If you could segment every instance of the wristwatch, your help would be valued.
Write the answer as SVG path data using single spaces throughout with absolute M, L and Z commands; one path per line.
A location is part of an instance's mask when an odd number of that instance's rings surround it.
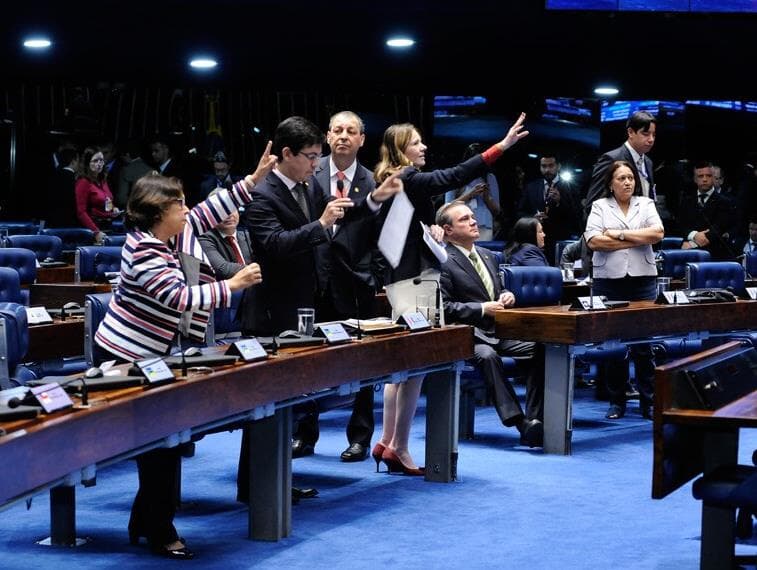
M 625 236 L 623 231 L 620 231 L 618 235 L 618 239 L 622 241 L 626 240 L 625 239 Z

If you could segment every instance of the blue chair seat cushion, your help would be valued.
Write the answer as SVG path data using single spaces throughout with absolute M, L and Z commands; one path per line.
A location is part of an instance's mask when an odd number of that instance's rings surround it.
M 746 507 L 752 509 L 757 509 L 757 466 L 736 465 L 724 465 L 717 468 L 712 472 L 696 480 L 693 485 L 692 492 L 694 498 L 702 500 L 709 505 L 730 508 Z

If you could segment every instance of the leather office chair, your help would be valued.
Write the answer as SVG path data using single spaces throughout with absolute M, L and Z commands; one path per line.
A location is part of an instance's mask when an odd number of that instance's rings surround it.
M 126 241 L 126 234 L 113 234 L 109 235 L 106 235 L 103 240 L 103 245 L 108 246 L 123 246 Z
M 0 302 L 10 302 L 22 304 L 25 304 L 25 298 L 22 294 L 20 286 L 20 281 L 18 272 L 14 269 L 6 267 L 0 267 Z
M 656 245 L 659 246 L 655 249 L 664 250 L 680 250 L 683 244 L 683 237 L 672 237 L 666 236 Z
M 474 245 L 485 248 L 493 252 L 501 252 L 505 249 L 506 242 L 497 240 L 491 241 L 476 241 Z
M 753 278 L 757 278 L 757 251 L 753 251 L 746 254 L 744 261 L 744 266 L 746 270 L 747 277 Z
M 95 233 L 86 228 L 46 228 L 40 232 L 44 235 L 50 235 L 59 237 L 63 243 L 63 251 L 73 251 L 79 246 L 94 245 Z
M 563 250 L 569 245 L 580 240 L 558 240 L 555 244 L 555 264 L 558 268 L 560 265 L 560 260 L 562 256 Z
M 29 338 L 27 317 L 25 307 L 17 303 L 3 302 L 0 305 L 0 385 L 3 389 L 25 384 L 28 380 L 36 378 L 33 372 L 22 364 L 29 346 Z
M 104 318 L 113 293 L 100 293 L 98 294 L 89 294 L 85 296 L 84 347 L 84 355 L 86 363 L 90 366 L 97 366 L 104 361 L 110 359 L 98 346 L 94 341 L 94 336 L 100 323 Z
M 685 278 L 686 264 L 690 262 L 704 262 L 710 260 L 710 255 L 708 251 L 697 249 L 661 249 L 658 253 L 660 265 L 658 269 L 661 276 L 665 276 L 677 279 Z
M 4 221 L 0 223 L 0 234 L 7 235 L 33 235 L 38 233 L 39 229 L 38 224 L 32 222 L 18 221 Z
M 105 273 L 120 272 L 122 249 L 120 246 L 85 246 L 76 248 L 75 259 L 75 282 L 92 281 L 103 282 L 107 281 Z
M 729 289 L 739 296 L 745 294 L 745 270 L 743 266 L 736 262 L 709 262 L 691 263 L 686 264 L 686 271 L 685 269 L 688 289 L 705 288 L 716 288 Z
M 6 247 L 22 248 L 30 250 L 34 252 L 37 260 L 41 262 L 49 258 L 58 262 L 61 258 L 63 241 L 57 236 L 39 235 L 12 235 L 7 237 L 6 242 Z
M 231 302 L 231 306 L 227 308 L 218 308 L 213 310 L 212 329 L 209 327 L 206 335 L 207 345 L 220 344 L 225 344 L 233 341 L 237 337 L 241 336 L 241 328 L 239 323 L 236 319 L 236 314 L 245 291 L 237 291 L 232 293 Z
M 35 282 L 36 278 L 36 264 L 37 258 L 33 251 L 22 248 L 0 248 L 0 267 L 5 267 L 14 269 L 18 272 L 19 280 L 21 285 L 29 285 Z M 23 304 L 28 306 L 29 302 L 29 289 L 21 289 L 20 293 L 23 300 Z

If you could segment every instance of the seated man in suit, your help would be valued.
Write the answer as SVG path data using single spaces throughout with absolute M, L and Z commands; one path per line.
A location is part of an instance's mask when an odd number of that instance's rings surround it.
M 201 245 L 218 279 L 228 279 L 242 269 L 244 265 L 251 263 L 253 259 L 252 249 L 248 232 L 244 229 L 238 227 L 239 221 L 239 213 L 235 210 L 224 220 L 215 227 L 198 238 Z M 208 196 L 209 197 L 215 194 L 218 190 L 212 190 Z
M 493 336 L 495 312 L 514 305 L 515 301 L 513 294 L 501 288 L 493 254 L 487 250 L 473 245 L 480 236 L 473 212 L 460 200 L 443 205 L 437 212 L 436 224 L 443 228 L 447 244 L 448 260 L 441 268 L 440 284 L 444 301 L 445 318 L 448 322 L 466 323 L 474 326 L 474 363 L 481 371 L 486 381 L 494 390 L 495 405 L 498 415 L 505 426 L 515 426 L 521 434 L 520 443 L 532 447 L 542 446 L 543 437 L 543 404 L 544 376 L 542 351 L 532 342 L 498 339 Z M 527 383 L 527 409 L 525 415 L 512 386 L 506 379 L 500 356 L 509 356 L 516 359 L 533 360 L 534 366 Z

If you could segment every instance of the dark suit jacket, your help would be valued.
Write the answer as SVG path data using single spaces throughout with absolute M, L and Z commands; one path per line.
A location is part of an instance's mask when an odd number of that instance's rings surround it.
M 236 256 L 232 247 L 223 235 L 217 229 L 213 229 L 200 236 L 198 239 L 215 273 L 218 280 L 224 280 L 230 278 L 244 267 L 236 261 Z M 253 261 L 253 255 L 250 238 L 246 230 L 238 228 L 236 232 L 236 239 L 245 262 L 249 264 Z
M 432 197 L 463 186 L 478 176 L 482 176 L 488 171 L 481 155 L 476 155 L 466 161 L 454 167 L 426 172 L 422 172 L 413 167 L 407 168 L 400 177 L 404 183 L 404 190 L 414 208 L 414 211 L 403 252 L 398 267 L 389 270 L 386 282 L 389 283 L 418 276 L 422 270 L 440 265 L 423 241 L 423 234 L 419 220 L 429 225 L 434 224 L 435 212 Z M 382 208 L 382 216 L 385 216 L 391 206 L 393 199 L 389 199 Z
M 219 187 L 230 189 L 233 184 L 244 177 L 228 174 L 224 180 L 220 180 L 214 175 L 207 176 L 200 184 L 199 195 L 199 199 L 202 200 L 206 199 L 211 191 Z
M 286 329 L 295 329 L 297 324 L 296 310 L 300 307 L 314 307 L 328 280 L 328 276 L 318 274 L 316 249 L 329 241 L 331 237 L 318 220 L 329 200 L 321 190 L 316 191 L 311 184 L 305 192 L 311 219 L 307 219 L 286 185 L 275 173 L 271 171 L 264 181 L 255 186 L 253 201 L 243 215 L 245 226 L 249 228 L 253 249 L 261 266 L 263 279 L 257 299 L 258 306 L 254 312 L 244 311 L 240 318 L 243 329 L 261 333 L 280 332 Z M 349 209 L 342 223 L 349 223 L 352 219 L 365 215 L 367 208 L 364 202 Z
M 327 290 L 331 298 L 331 303 L 340 318 L 359 316 L 365 318 L 376 316 L 373 311 L 375 293 L 383 284 L 383 275 L 386 266 L 385 261 L 376 246 L 380 221 L 377 215 L 367 215 L 338 224 L 336 232 L 332 235 L 332 239 L 317 248 L 317 264 L 319 275 L 328 278 Z M 355 203 L 360 203 L 376 188 L 372 172 L 358 163 L 354 178 L 350 186 L 348 195 Z M 329 157 L 323 157 L 310 182 L 314 192 L 321 192 L 324 196 L 329 197 L 331 187 L 330 182 Z
M 544 252 L 536 246 L 529 243 L 521 245 L 519 249 L 511 253 L 507 253 L 507 262 L 515 266 L 549 266 L 549 263 L 546 258 Z
M 494 318 L 487 316 L 483 316 L 481 307 L 482 303 L 490 301 L 484 285 L 471 263 L 460 250 L 452 245 L 447 246 L 448 258 L 447 262 L 441 265 L 440 283 L 446 323 L 461 323 L 476 326 L 475 335 L 477 341 L 481 341 L 491 344 L 497 344 L 498 340 L 494 337 Z M 491 251 L 477 246 L 476 250 L 490 274 L 496 299 L 503 293 L 496 264 L 496 258 Z
M 560 204 L 550 204 L 548 217 L 543 224 L 545 233 L 551 243 L 560 240 L 567 239 L 579 232 L 579 209 L 576 205 L 573 188 L 564 181 L 557 181 L 556 186 L 560 192 Z M 525 187 L 518 206 L 518 217 L 533 217 L 537 211 L 546 212 L 547 208 L 544 197 L 544 179 L 540 178 L 529 183 Z
M 606 188 L 603 184 L 604 178 L 607 171 L 613 162 L 620 160 L 630 163 L 638 181 L 635 188 L 634 195 L 642 195 L 641 176 L 630 152 L 625 144 L 608 152 L 602 155 L 594 166 L 584 208 L 586 215 L 590 212 L 592 203 L 596 200 L 603 196 Z M 653 163 L 649 157 L 645 154 L 644 158 L 646 171 L 648 175 L 650 187 L 650 197 L 654 198 L 653 192 L 654 186 Z
M 47 192 L 46 209 L 46 222 L 48 227 L 76 227 L 80 225 L 76 212 L 75 185 L 76 175 L 69 170 L 62 168 L 54 172 L 50 181 Z
M 684 237 L 693 231 L 709 230 L 708 237 L 710 243 L 705 249 L 710 252 L 713 260 L 722 260 L 733 259 L 735 252 L 731 251 L 726 243 L 727 239 L 721 234 L 733 232 L 736 226 L 736 213 L 730 200 L 714 192 L 707 201 L 703 210 L 698 203 L 698 191 L 688 195 L 682 200 L 678 218 L 678 224 Z

